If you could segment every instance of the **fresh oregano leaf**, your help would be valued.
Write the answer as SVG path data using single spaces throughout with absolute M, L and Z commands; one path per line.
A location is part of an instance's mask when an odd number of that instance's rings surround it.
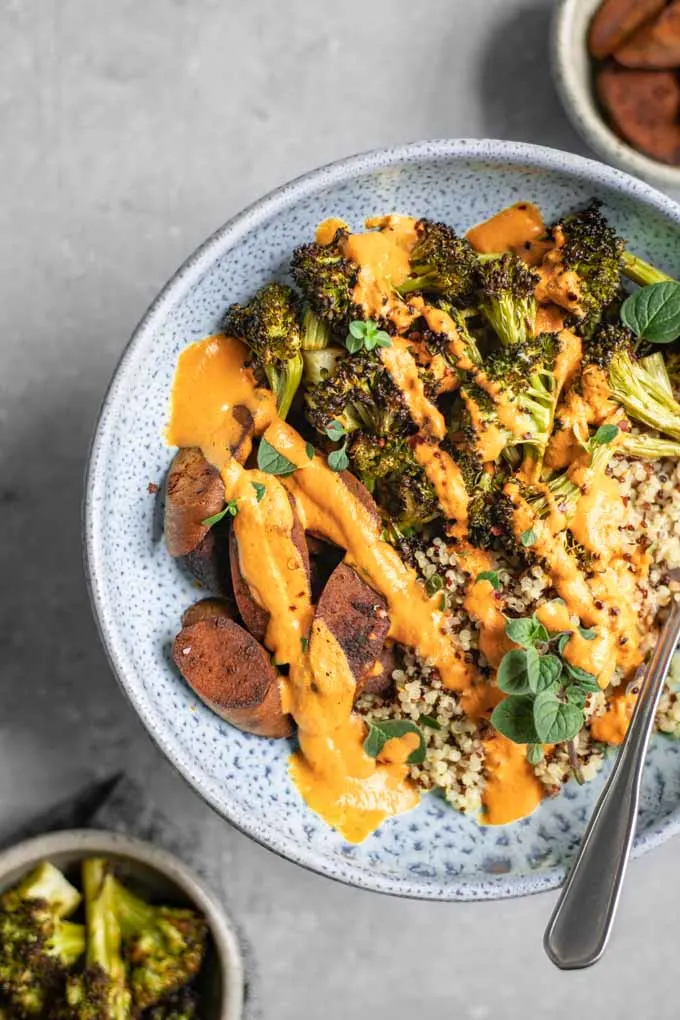
M 329 453 L 327 459 L 328 465 L 333 471 L 340 472 L 346 470 L 349 466 L 349 459 L 346 450 L 346 442 L 342 447 Z
M 302 652 L 305 653 L 307 652 L 309 645 L 309 640 L 307 637 L 301 636 L 300 641 Z
M 611 424 L 599 426 L 591 441 L 595 445 L 606 445 L 610 443 L 615 439 L 619 432 L 618 426 Z
M 256 497 L 256 501 L 259 503 L 264 496 L 266 491 L 266 487 L 263 483 L 253 482 L 251 484 L 255 491 Z
M 572 632 L 563 632 L 562 634 L 552 636 L 557 638 L 557 648 L 560 655 L 563 656 L 566 647 L 570 640 L 572 636 Z
M 533 702 L 533 713 L 534 723 L 539 743 L 558 743 L 570 740 L 579 733 L 585 722 L 583 713 L 576 705 L 560 701 L 552 690 L 546 690 L 537 695 Z
M 429 715 L 424 714 L 419 717 L 418 721 L 418 725 L 427 727 L 432 729 L 439 730 L 442 728 L 437 719 Z
M 228 515 L 234 517 L 238 514 L 238 504 L 236 498 L 228 501 L 223 510 L 205 519 L 201 522 L 205 527 L 210 527 L 216 524 Z
M 373 320 L 369 319 L 364 321 L 360 320 L 353 320 L 349 326 L 349 331 L 345 344 L 350 353 L 356 353 L 363 349 L 371 351 L 378 347 L 391 346 L 391 338 L 387 332 L 378 328 L 377 323 Z
M 533 617 L 524 618 L 510 619 L 506 620 L 505 631 L 506 635 L 515 643 L 525 648 L 533 646 L 537 643 L 548 640 L 548 634 L 542 624 Z
M 408 720 L 400 720 L 380 720 L 369 723 L 369 730 L 363 746 L 366 753 L 371 757 L 376 758 L 380 753 L 388 740 L 401 737 L 408 733 L 415 733 L 419 738 L 419 746 L 406 758 L 409 764 L 421 764 L 425 758 L 426 748 L 425 741 L 422 733 L 416 724 Z
M 526 661 L 526 673 L 529 687 L 532 692 L 536 691 L 539 678 L 539 665 L 540 657 L 536 648 L 532 646 L 527 648 L 525 653 Z
M 326 431 L 326 436 L 334 442 L 336 442 L 343 438 L 346 434 L 346 430 L 343 424 L 338 420 L 333 420 L 327 428 Z
M 578 631 L 582 638 L 589 641 L 596 639 L 596 632 L 594 628 L 585 628 L 579 625 L 578 627 Z
M 624 300 L 620 313 L 623 323 L 639 338 L 658 344 L 668 343 L 680 336 L 680 283 L 672 281 L 647 285 L 640 288 Z
M 538 765 L 544 758 L 544 749 L 542 744 L 538 743 L 534 743 L 527 746 L 527 760 L 530 765 Z
M 361 320 L 355 320 L 349 323 L 349 334 L 356 339 L 363 340 L 365 335 L 366 327 L 366 323 Z
M 523 547 L 530 547 L 534 545 L 536 541 L 537 537 L 535 530 L 533 528 L 529 528 L 522 532 L 520 536 L 520 541 Z
M 258 449 L 257 458 L 257 464 L 259 469 L 265 473 L 274 475 L 285 476 L 293 473 L 298 468 L 290 460 L 280 453 L 264 438 L 262 438 Z
M 477 582 L 481 580 L 487 580 L 492 586 L 494 590 L 499 591 L 501 586 L 498 572 L 494 571 L 482 571 L 477 575 L 476 580 Z
M 311 442 L 306 442 L 305 447 L 305 451 L 307 456 L 309 460 L 313 459 L 315 454 L 315 448 Z
M 585 704 L 587 695 L 583 688 L 576 684 L 571 684 L 565 688 L 564 693 L 569 702 L 576 705 L 581 709 Z
M 498 687 L 508 695 L 519 695 L 530 694 L 530 685 L 527 673 L 527 652 L 515 648 L 505 654 L 498 667 L 496 680 Z
M 562 663 L 558 657 L 550 654 L 540 656 L 538 664 L 538 677 L 535 686 L 532 687 L 533 692 L 537 694 L 547 690 L 554 690 L 558 685 L 562 670 Z
M 522 696 L 508 696 L 494 708 L 491 717 L 491 723 L 497 731 L 512 741 L 518 743 L 540 743 L 534 721 L 533 709 L 534 699 L 528 695 Z
M 595 675 L 586 671 L 579 667 L 572 664 L 564 659 L 564 669 L 571 679 L 577 683 L 585 690 L 591 692 L 598 692 L 600 688 Z

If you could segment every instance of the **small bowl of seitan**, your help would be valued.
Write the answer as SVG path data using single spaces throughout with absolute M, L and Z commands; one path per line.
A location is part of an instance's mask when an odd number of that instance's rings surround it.
M 672 0 L 560 0 L 555 11 L 552 35 L 552 65 L 554 77 L 565 109 L 573 124 L 592 148 L 608 162 L 664 188 L 680 188 L 680 1 Z

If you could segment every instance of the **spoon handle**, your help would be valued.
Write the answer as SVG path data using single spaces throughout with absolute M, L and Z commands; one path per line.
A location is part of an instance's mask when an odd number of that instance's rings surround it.
M 660 696 L 680 634 L 680 603 L 674 603 L 671 613 L 662 631 L 647 668 L 624 744 L 591 818 L 582 843 L 545 933 L 544 948 L 551 961 L 562 969 L 580 969 L 595 963 L 604 952 L 615 915 L 635 830 L 642 770 Z

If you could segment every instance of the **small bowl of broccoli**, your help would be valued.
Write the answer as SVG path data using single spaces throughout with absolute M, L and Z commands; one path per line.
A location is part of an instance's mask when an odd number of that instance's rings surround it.
M 237 936 L 220 903 L 197 875 L 176 857 L 147 843 L 108 831 L 72 830 L 54 833 L 26 841 L 0 854 L 0 1020 L 32 1017 L 47 1020 L 238 1020 L 242 1016 L 244 979 L 243 965 Z

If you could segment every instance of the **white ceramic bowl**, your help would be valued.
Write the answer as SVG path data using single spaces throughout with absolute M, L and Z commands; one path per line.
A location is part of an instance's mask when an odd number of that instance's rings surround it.
M 194 253 L 161 293 L 134 334 L 118 368 L 102 410 L 90 459 L 85 508 L 85 540 L 91 595 L 104 642 L 118 678 L 143 722 L 166 755 L 214 808 L 250 836 L 283 855 L 330 877 L 392 894 L 447 899 L 467 899 L 521 894 L 558 885 L 580 837 L 602 781 L 568 785 L 561 797 L 543 803 L 530 817 L 502 828 L 481 827 L 434 796 L 424 796 L 418 809 L 386 822 L 361 845 L 349 844 L 306 806 L 288 776 L 289 742 L 263 739 L 237 731 L 197 700 L 174 668 L 168 651 L 185 608 L 198 597 L 194 583 L 167 554 L 160 527 L 162 499 L 149 495 L 148 482 L 162 483 L 173 453 L 163 440 L 176 357 L 187 343 L 217 330 L 229 303 L 246 299 L 261 284 L 284 271 L 293 248 L 311 237 L 318 221 L 335 214 L 358 228 L 366 216 L 397 210 L 449 222 L 462 231 L 520 198 L 537 201 L 549 222 L 596 197 L 633 249 L 675 275 L 679 272 L 680 207 L 639 181 L 608 166 L 555 150 L 496 140 L 440 140 L 358 155 L 312 172 L 269 195 L 230 221 Z M 655 739 L 646 772 L 636 848 L 638 852 L 680 828 L 680 741 Z
M 587 50 L 587 36 L 589 23 L 602 0 L 558 0 L 553 19 L 551 46 L 551 61 L 554 79 L 564 107 L 573 125 L 597 154 L 607 161 L 660 187 L 680 189 L 680 169 L 654 160 L 630 146 L 615 133 L 605 120 L 598 106 L 593 87 L 590 57 Z
M 79 881 L 79 863 L 88 856 L 102 856 L 111 860 L 123 879 L 129 879 L 140 894 L 172 905 L 194 907 L 207 919 L 212 942 L 201 977 L 201 989 L 203 1014 L 207 1020 L 242 1020 L 244 998 L 244 968 L 237 936 L 219 901 L 199 876 L 176 857 L 145 842 L 113 832 L 93 830 L 66 830 L 33 838 L 0 853 L 0 892 L 14 885 L 40 862 L 47 860 L 65 872 L 76 885 Z

